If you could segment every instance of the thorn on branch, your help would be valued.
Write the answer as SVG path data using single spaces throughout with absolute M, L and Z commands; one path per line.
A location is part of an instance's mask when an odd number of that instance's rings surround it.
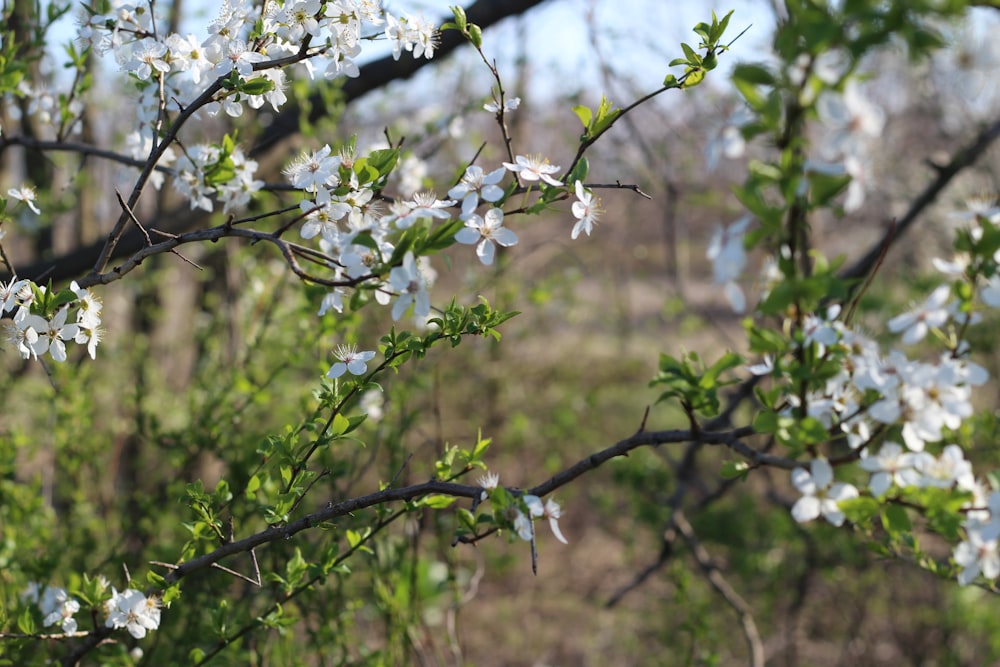
M 637 431 L 636 430 L 636 435 L 640 434 L 645 432 L 648 418 L 650 411 L 650 407 L 648 404 L 645 408 L 643 416 L 639 427 Z
M 120 192 L 116 189 L 115 193 L 120 206 L 130 219 L 142 233 L 145 239 L 147 246 L 152 246 L 153 244 L 148 232 L 140 222 L 132 210 L 125 201 Z
M 191 260 L 187 258 L 180 253 L 176 249 L 171 249 L 170 252 L 178 257 L 182 260 L 195 268 L 199 270 L 203 270 L 203 267 Z

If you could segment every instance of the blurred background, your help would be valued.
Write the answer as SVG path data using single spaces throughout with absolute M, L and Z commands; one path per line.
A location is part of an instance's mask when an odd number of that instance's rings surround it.
M 508 117 L 515 153 L 539 153 L 565 167 L 581 129 L 570 107 L 597 104 L 602 94 L 623 106 L 658 88 L 695 23 L 734 9 L 729 34 L 744 32 L 702 87 L 664 95 L 637 110 L 593 148 L 587 182 L 635 184 L 650 200 L 626 189 L 598 189 L 604 211 L 592 236 L 571 241 L 569 201 L 541 217 L 510 221 L 521 241 L 487 269 L 462 245 L 435 259 L 436 295 L 483 295 L 497 308 L 523 311 L 502 327 L 503 341 L 477 340 L 434 353 L 385 381 L 356 447 L 341 444 L 322 459 L 338 475 L 306 510 L 371 491 L 401 470 L 400 483 L 424 481 L 446 445 L 493 438 L 488 465 L 509 486 L 527 487 L 637 431 L 658 393 L 648 387 L 661 352 L 695 351 L 710 361 L 727 349 L 746 352 L 741 323 L 713 281 L 705 250 L 714 229 L 743 215 L 730 189 L 768 146 L 735 142 L 725 131 L 740 106 L 727 77 L 735 62 L 767 60 L 778 11 L 768 2 L 699 3 L 550 0 L 485 30 L 484 48 L 521 106 Z M 405 519 L 343 573 L 292 603 L 299 625 L 259 628 L 211 664 L 718 665 L 747 664 L 746 619 L 757 628 L 769 665 L 985 665 L 1000 661 L 1000 616 L 993 592 L 944 580 L 871 547 L 874 536 L 823 524 L 797 525 L 787 511 L 796 497 L 783 471 L 756 470 L 746 482 L 723 482 L 718 472 L 730 452 L 673 445 L 637 450 L 557 492 L 568 547 L 539 530 L 537 577 L 526 544 L 498 539 L 451 547 L 451 515 L 437 512 Z M 299 284 L 273 250 L 230 241 L 183 249 L 201 271 L 171 255 L 153 257 L 127 279 L 100 289 L 107 331 L 95 361 L 79 356 L 62 365 L 25 363 L 7 346 L 0 357 L 0 569 L 4 600 L 14 608 L 19 580 L 45 581 L 177 559 L 184 486 L 199 479 L 210 490 L 222 476 L 234 486 L 259 464 L 261 442 L 307 415 L 334 346 L 349 337 L 370 350 L 392 321 L 372 306 L 356 314 L 315 316 L 324 290 Z M 951 47 L 916 63 L 892 47 L 865 64 L 864 92 L 887 116 L 858 211 L 814 220 L 815 246 L 850 263 L 875 244 L 957 151 L 997 118 L 998 12 L 979 8 L 962 21 L 938 25 Z M 279 184 L 281 167 L 302 151 L 357 138 L 359 149 L 402 136 L 409 184 L 448 183 L 485 141 L 478 163 L 491 170 L 505 159 L 493 115 L 482 110 L 493 81 L 473 50 L 464 49 L 346 104 L 330 86 L 323 116 L 260 156 L 260 179 Z M 38 184 L 42 216 L 20 215 L 3 242 L 12 263 L 40 275 L 103 238 L 119 212 L 112 190 L 126 191 L 136 171 L 91 157 L 8 149 L 2 156 L 2 188 Z M 931 259 L 948 254 L 957 218 L 972 198 L 995 196 L 1000 160 L 995 147 L 947 186 L 894 247 L 862 306 L 862 322 L 882 332 L 887 309 L 921 298 L 932 285 Z M 186 584 L 182 615 L 164 612 L 164 634 L 192 632 L 213 613 L 248 624 L 268 606 L 245 586 L 207 573 Z M 129 92 L 112 61 L 98 69 L 79 141 L 121 147 L 129 118 L 120 109 Z M 206 225 L 168 185 L 143 197 L 137 215 L 169 229 Z M 975 424 L 977 469 L 995 467 L 995 384 L 977 396 L 985 415 Z M 3 131 L 43 134 L 25 100 L 3 100 Z M 281 571 L 295 548 L 323 547 L 321 533 L 261 553 L 262 571 Z M 648 429 L 687 428 L 684 414 L 666 402 L 651 408 Z M 395 2 L 386 8 L 446 20 L 447 2 Z M 271 119 L 266 112 L 235 120 L 248 147 Z M 154 632 L 144 665 L 180 661 Z M 197 33 L 210 9 L 179 7 L 185 29 Z M 296 654 L 296 640 L 329 636 L 328 653 Z M 60 81 L 60 55 L 54 44 L 37 71 Z M 260 196 L 260 211 L 289 204 L 291 196 L 278 190 Z M 288 96 L 304 104 L 313 88 L 305 81 L 292 83 Z M 218 610 L 217 598 L 246 600 L 245 608 Z M 996 376 L 1000 363 L 995 352 L 977 360 Z M 51 269 L 60 285 L 86 273 Z M 746 289 L 752 295 L 760 258 L 752 258 Z M 923 548 L 946 559 L 948 547 L 931 542 Z M 751 414 L 747 406 L 732 417 L 740 424 Z

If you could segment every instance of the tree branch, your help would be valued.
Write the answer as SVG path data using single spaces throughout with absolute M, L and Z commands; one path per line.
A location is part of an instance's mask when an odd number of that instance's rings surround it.
M 90 245 L 51 259 L 44 259 L 27 266 L 15 267 L 20 277 L 33 278 L 43 275 L 58 283 L 80 276 L 101 262 L 135 253 L 143 247 L 145 240 L 138 229 L 128 229 L 114 240 L 113 251 L 103 258 L 100 253 L 107 243 L 107 238 Z M 466 42 L 456 30 L 443 33 L 434 60 L 405 58 L 395 61 L 389 56 L 361 66 L 359 76 L 344 82 L 341 94 L 344 102 L 349 103 L 396 80 L 407 79 L 425 67 L 434 65 Z M 467 19 L 485 29 L 509 17 L 516 16 L 542 4 L 546 0 L 479 0 L 466 9 Z M 258 143 L 250 152 L 251 157 L 259 159 L 282 141 L 300 132 L 301 109 L 289 102 L 264 132 Z M 193 212 L 184 204 L 148 222 L 148 226 L 172 233 L 178 233 L 207 224 L 213 214 L 197 211 Z M 311 99 L 310 123 L 319 120 L 326 112 L 322 96 L 316 92 Z M 93 149 L 90 153 L 123 163 L 122 156 Z M 9 280 L 12 274 L 0 274 L 0 279 Z M 132 208 L 136 205 L 129 197 L 128 203 Z M 80 153 L 79 147 L 69 149 Z

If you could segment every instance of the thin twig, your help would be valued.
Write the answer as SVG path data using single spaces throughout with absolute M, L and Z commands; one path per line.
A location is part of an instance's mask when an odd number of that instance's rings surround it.
M 761 667 L 765 664 L 763 644 L 749 604 L 732 588 L 697 537 L 692 527 L 681 511 L 674 515 L 674 522 L 710 583 L 739 615 L 750 653 L 750 666 Z

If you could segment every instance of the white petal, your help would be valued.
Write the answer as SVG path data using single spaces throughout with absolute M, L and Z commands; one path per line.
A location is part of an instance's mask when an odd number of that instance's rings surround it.
M 812 476 L 809 471 L 803 468 L 795 468 L 791 474 L 791 479 L 794 486 L 802 493 L 806 495 L 815 495 L 817 488 Z
M 495 231 L 492 238 L 497 243 L 502 246 L 508 247 L 515 245 L 518 241 L 518 237 L 512 230 L 505 228 L 500 228 Z
M 791 512 L 793 517 L 797 522 L 802 523 L 808 522 L 817 518 L 820 514 L 820 501 L 816 497 L 810 496 L 804 496 L 797 501 L 793 507 Z
M 454 238 L 459 243 L 471 245 L 477 243 L 482 237 L 480 231 L 471 227 L 466 227 L 457 232 Z
M 833 482 L 833 469 L 825 458 L 819 457 L 811 461 L 810 468 L 814 482 L 820 488 L 827 488 Z
M 484 239 L 477 247 L 477 255 L 483 264 L 487 266 L 491 265 L 494 261 L 495 247 L 494 243 L 488 239 Z
M 568 545 L 569 543 L 562 533 L 558 525 L 558 522 L 554 517 L 549 520 L 551 530 L 556 538 L 561 542 Z

